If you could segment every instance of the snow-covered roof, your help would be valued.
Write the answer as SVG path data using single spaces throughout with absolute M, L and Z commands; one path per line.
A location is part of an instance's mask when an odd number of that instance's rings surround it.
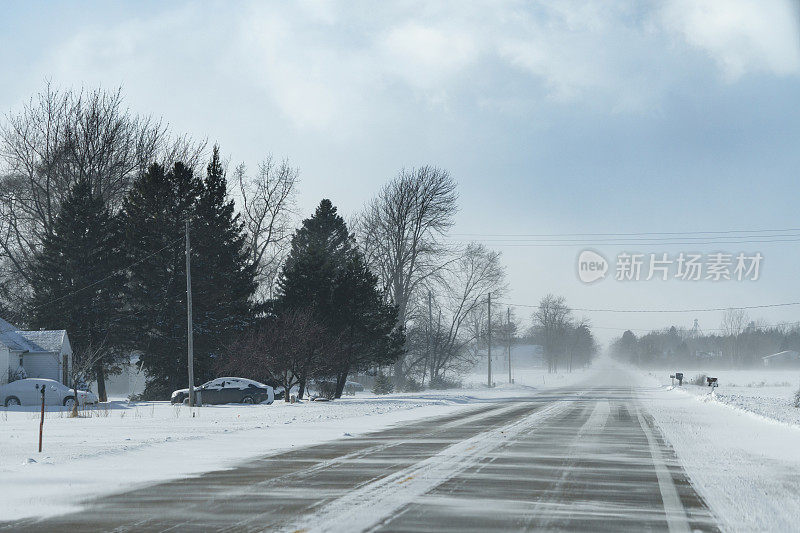
M 774 358 L 779 359 L 785 358 L 790 359 L 797 359 L 800 355 L 797 351 L 787 350 L 773 354 L 762 357 L 765 360 Z
M 11 350 L 24 352 L 29 351 L 36 352 L 43 351 L 36 346 L 23 336 L 17 328 L 4 320 L 0 319 L 0 342 L 5 345 Z
M 24 331 L 20 330 L 15 326 L 0 318 L 0 342 L 6 346 L 11 350 L 25 352 L 41 353 L 44 352 L 60 352 L 64 343 L 64 338 L 67 330 L 34 331 Z
M 40 348 L 38 351 L 54 352 L 59 352 L 64 344 L 64 337 L 66 334 L 66 330 L 43 330 L 39 331 L 19 331 L 18 333 L 31 343 Z
M 0 333 L 2 333 L 8 331 L 17 331 L 20 329 L 15 326 L 4 320 L 4 319 L 0 318 Z

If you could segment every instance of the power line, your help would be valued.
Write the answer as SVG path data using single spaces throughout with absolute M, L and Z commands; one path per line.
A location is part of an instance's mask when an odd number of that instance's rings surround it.
M 632 232 L 610 233 L 562 233 L 540 234 L 507 234 L 485 233 L 451 233 L 452 236 L 495 237 L 573 237 L 588 236 L 592 237 L 597 236 L 646 236 L 669 235 L 715 235 L 745 233 L 745 234 L 754 233 L 800 232 L 800 228 L 786 228 L 782 229 L 771 229 L 737 230 L 705 231 L 660 232 Z
M 769 239 L 797 237 L 800 237 L 800 233 L 777 233 L 779 234 L 759 235 L 740 235 L 718 236 L 691 236 L 661 237 L 646 236 L 632 237 L 610 237 L 606 240 L 612 240 L 615 242 L 669 242 L 678 240 L 697 241 L 712 239 L 716 242 L 720 242 L 729 241 L 735 239 L 751 239 L 760 241 Z M 499 242 L 584 242 L 588 240 L 584 238 L 564 238 L 546 237 L 532 238 L 521 236 L 506 237 L 496 236 L 487 236 L 478 240 L 480 241 Z M 468 239 L 452 239 L 454 240 L 463 241 Z
M 595 308 L 586 308 L 568 307 L 569 311 L 590 312 L 629 313 L 684 313 L 711 312 L 726 311 L 731 309 L 736 310 L 761 309 L 794 306 L 800 305 L 800 302 L 787 302 L 783 303 L 744 306 L 733 306 L 710 308 L 661 309 L 617 309 Z M 496 302 L 499 304 L 517 307 L 532 308 L 538 308 L 540 305 L 528 304 L 519 304 L 508 302 Z
M 114 277 L 120 273 L 125 271 L 143 262 L 152 257 L 173 246 L 177 243 L 184 240 L 184 236 L 182 236 L 168 244 L 162 248 L 132 263 L 124 268 L 119 269 L 110 274 L 83 287 L 81 287 L 70 292 L 48 301 L 37 305 L 27 307 L 28 310 L 37 309 L 59 301 L 74 295 L 97 285 Z M 15 317 L 20 317 L 21 313 L 10 313 Z
M 766 239 L 723 240 L 703 241 L 630 241 L 620 240 L 599 242 L 589 240 L 567 241 L 535 241 L 476 239 L 450 239 L 455 242 L 475 242 L 490 243 L 494 246 L 515 247 L 574 247 L 597 246 L 628 246 L 632 245 L 643 246 L 687 246 L 733 244 L 762 244 L 793 243 L 800 242 L 800 235 L 786 235 L 793 238 Z
M 643 333 L 655 332 L 664 330 L 674 326 L 674 324 L 672 325 L 660 328 L 626 328 L 590 325 L 590 329 L 596 329 L 620 331 L 629 331 Z M 759 328 L 772 328 L 782 326 L 800 326 L 800 321 L 796 321 L 792 322 L 787 322 L 772 324 L 760 324 L 755 327 Z M 726 328 L 704 328 L 704 331 L 715 332 L 724 331 Z M 676 329 L 690 330 L 687 328 L 681 327 Z

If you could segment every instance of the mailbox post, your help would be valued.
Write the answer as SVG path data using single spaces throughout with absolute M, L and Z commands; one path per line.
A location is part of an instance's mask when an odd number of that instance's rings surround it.
M 42 451 L 42 445 L 43 427 L 45 411 L 45 385 L 42 385 L 40 390 L 41 394 L 41 412 L 39 434 L 39 443 L 38 450 L 40 454 Z

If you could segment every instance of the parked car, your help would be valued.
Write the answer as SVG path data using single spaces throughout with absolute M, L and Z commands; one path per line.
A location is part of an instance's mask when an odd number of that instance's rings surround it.
M 214 379 L 194 389 L 198 394 L 198 403 L 207 404 L 216 404 L 239 403 L 247 404 L 264 403 L 272 404 L 274 400 L 274 391 L 273 387 L 259 382 L 243 378 L 233 377 L 223 377 Z M 171 404 L 188 402 L 189 388 L 174 391 L 171 396 Z
M 63 384 L 54 380 L 41 378 L 25 378 L 0 386 L 0 399 L 6 407 L 20 405 L 41 405 L 41 388 L 45 387 L 45 405 L 62 405 L 69 408 L 74 407 L 75 397 L 75 391 Z M 77 392 L 79 405 L 98 404 L 98 397 L 92 392 L 79 389 Z
M 347 380 L 345 384 L 343 391 L 344 394 L 350 395 L 354 395 L 358 392 L 363 392 L 365 389 L 362 383 Z

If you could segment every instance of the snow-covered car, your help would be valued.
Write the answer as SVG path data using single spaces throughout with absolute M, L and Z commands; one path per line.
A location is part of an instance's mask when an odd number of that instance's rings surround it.
M 216 404 L 239 403 L 247 404 L 264 403 L 271 404 L 274 400 L 274 390 L 271 386 L 249 379 L 234 377 L 223 377 L 214 379 L 194 389 L 198 397 L 198 403 L 205 404 Z M 171 404 L 188 402 L 189 388 L 174 391 L 171 396 Z
M 365 389 L 362 383 L 347 380 L 345 384 L 343 391 L 344 394 L 353 395 L 357 392 L 363 392 Z
M 54 380 L 41 378 L 27 378 L 14 381 L 0 386 L 0 399 L 6 407 L 21 405 L 41 405 L 41 387 L 45 388 L 45 405 L 60 405 L 70 408 L 74 407 L 75 397 L 75 391 L 63 384 Z M 93 392 L 78 389 L 77 393 L 79 405 L 98 404 L 98 398 Z

